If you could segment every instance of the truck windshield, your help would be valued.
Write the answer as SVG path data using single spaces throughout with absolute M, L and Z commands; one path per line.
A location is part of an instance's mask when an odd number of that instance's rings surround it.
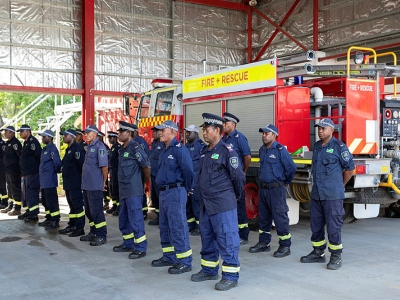
M 155 108 L 156 108 L 154 116 L 157 116 L 170 115 L 171 113 L 173 98 L 174 91 L 173 90 L 169 91 L 159 92 L 157 95 L 156 103 Z
M 151 95 L 145 95 L 143 96 L 142 96 L 139 107 L 137 113 L 136 120 L 139 121 L 140 121 L 140 119 L 149 117 L 150 96 Z

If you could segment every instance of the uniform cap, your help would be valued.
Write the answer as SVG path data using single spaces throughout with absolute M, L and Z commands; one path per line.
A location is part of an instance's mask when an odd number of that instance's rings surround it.
M 67 129 L 67 130 L 59 133 L 62 135 L 66 135 L 68 134 L 74 137 L 75 138 L 76 138 L 76 134 L 77 134 L 75 130 L 71 129 Z
M 261 133 L 262 132 L 271 132 L 277 135 L 275 136 L 278 136 L 278 130 L 276 126 L 275 128 L 275 126 L 271 124 L 267 124 L 265 127 L 261 128 L 259 128 L 259 132 Z
M 99 133 L 99 132 L 98 128 L 94 125 L 88 125 L 84 131 L 85 133 L 90 132 L 94 132 Z
M 83 133 L 84 132 L 80 129 L 75 129 L 75 133 L 78 134 L 82 135 Z
M 51 130 L 47 129 L 45 130 L 41 133 L 39 135 L 43 137 L 44 136 L 46 136 L 54 138 L 54 132 Z
M 190 125 L 186 128 L 185 129 L 186 131 L 195 132 L 199 133 L 199 129 L 198 126 L 194 125 Z
M 108 138 L 109 137 L 117 137 L 118 135 L 118 133 L 111 131 L 107 131 Z
M 6 128 L 2 128 L 0 131 L 6 130 L 11 131 L 15 133 L 16 131 L 14 126 L 7 126 Z
M 203 127 L 211 125 L 220 125 L 222 126 L 224 122 L 224 119 L 221 117 L 220 116 L 209 113 L 203 113 L 202 115 L 204 122 L 200 127 Z
M 104 137 L 105 135 L 103 132 L 99 131 L 98 134 L 100 137 Z
M 30 126 L 26 124 L 24 124 L 16 131 L 19 132 L 25 130 L 31 130 Z
M 161 129 L 157 129 L 156 126 L 154 127 L 152 127 L 151 130 L 159 130 Z
M 136 125 L 123 121 L 119 121 L 119 127 L 118 131 L 132 131 L 132 132 L 138 129 Z
M 328 126 L 334 128 L 334 124 L 332 120 L 328 118 L 323 118 L 325 119 L 321 119 L 319 123 L 315 124 L 314 127 L 318 127 L 316 126 L 322 127 L 326 127 Z
M 236 124 L 239 123 L 240 120 L 234 115 L 230 113 L 226 112 L 225 112 L 223 116 L 225 121 L 230 121 L 236 123 Z
M 162 123 L 162 124 L 155 126 L 155 128 L 161 130 L 167 128 L 174 129 L 172 130 L 178 131 L 178 127 L 176 123 L 170 120 L 167 120 Z

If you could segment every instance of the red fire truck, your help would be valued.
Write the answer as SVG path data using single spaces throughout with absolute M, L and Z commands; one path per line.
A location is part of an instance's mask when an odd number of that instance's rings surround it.
M 298 223 L 299 207 L 306 208 L 310 198 L 310 189 L 312 184 L 311 167 L 312 146 L 318 137 L 313 125 L 325 117 L 333 118 L 335 125 L 335 136 L 345 142 L 354 157 L 356 166 L 353 177 L 346 186 L 345 203 L 347 222 L 357 218 L 377 217 L 380 206 L 397 202 L 400 198 L 400 191 L 396 184 L 398 179 L 400 154 L 398 137 L 400 133 L 400 100 L 396 94 L 396 77 L 400 72 L 395 62 L 392 66 L 377 63 L 378 57 L 392 54 L 396 63 L 395 53 L 376 54 L 372 48 L 350 47 L 345 64 L 321 65 L 313 52 L 308 52 L 305 59 L 294 58 L 283 62 L 277 58 L 184 78 L 182 83 L 168 80 L 155 80 L 156 87 L 142 96 L 136 120 L 142 133 L 151 141 L 151 127 L 171 118 L 177 123 L 181 129 L 190 124 L 202 125 L 201 113 L 208 112 L 221 115 L 226 111 L 235 114 L 240 120 L 236 128 L 247 137 L 252 153 L 252 164 L 247 172 L 246 197 L 247 214 L 250 220 L 256 223 L 258 215 L 258 188 L 257 177 L 259 165 L 258 150 L 262 145 L 261 135 L 257 130 L 267 124 L 275 124 L 279 131 L 278 141 L 287 147 L 298 167 L 296 176 L 288 190 L 289 215 L 291 224 Z M 394 92 L 390 94 L 384 92 L 384 80 L 388 77 L 394 77 Z M 361 58 L 361 63 L 350 63 L 353 57 L 357 60 Z M 183 101 L 176 97 L 183 93 Z M 363 54 L 369 53 L 369 58 L 364 58 Z M 313 63 L 303 63 L 310 59 Z

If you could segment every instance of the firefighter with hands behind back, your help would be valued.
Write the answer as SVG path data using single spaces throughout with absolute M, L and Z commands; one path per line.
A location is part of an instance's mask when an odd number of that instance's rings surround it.
M 238 285 L 240 266 L 238 256 L 240 248 L 240 240 L 238 232 L 237 199 L 241 199 L 245 183 L 245 174 L 237 153 L 232 147 L 221 140 L 224 120 L 219 116 L 208 113 L 203 113 L 204 124 L 202 125 L 204 141 L 209 145 L 202 148 L 201 153 L 199 172 L 199 182 L 201 202 L 200 207 L 200 229 L 202 245 L 201 254 L 201 269 L 198 273 L 191 276 L 191 280 L 195 282 L 218 279 L 219 255 L 222 259 L 222 279 L 215 286 L 216 290 L 226 291 Z

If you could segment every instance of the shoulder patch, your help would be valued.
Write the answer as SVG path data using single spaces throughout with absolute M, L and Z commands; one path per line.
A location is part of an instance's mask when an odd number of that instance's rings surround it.
M 99 155 L 102 157 L 106 156 L 105 155 L 105 149 L 99 149 Z
M 51 152 L 50 154 L 52 159 L 54 159 L 54 152 Z
M 140 144 L 140 146 L 142 149 L 143 151 L 145 149 L 145 145 L 144 144 Z
M 179 142 L 176 144 L 174 145 L 179 148 L 180 147 L 183 145 Z
M 34 152 L 35 148 L 35 144 L 32 143 L 30 147 L 32 151 L 33 150 Z
M 18 145 L 16 144 L 14 144 L 13 147 L 14 150 L 18 150 Z
M 239 138 L 239 134 L 237 133 L 235 136 L 235 138 Z
M 135 155 L 136 158 L 139 162 L 142 161 L 142 156 L 140 152 L 136 152 Z
M 75 157 L 76 159 L 80 159 L 80 152 L 78 151 L 76 152 L 75 153 Z
M 231 157 L 230 160 L 230 165 L 235 169 L 237 169 L 239 165 L 239 162 L 237 157 Z
M 349 151 L 345 151 L 341 153 L 341 155 L 343 159 L 343 160 L 348 161 L 349 161 L 350 157 L 350 155 Z
M 30 140 L 31 141 L 34 139 L 31 137 Z

